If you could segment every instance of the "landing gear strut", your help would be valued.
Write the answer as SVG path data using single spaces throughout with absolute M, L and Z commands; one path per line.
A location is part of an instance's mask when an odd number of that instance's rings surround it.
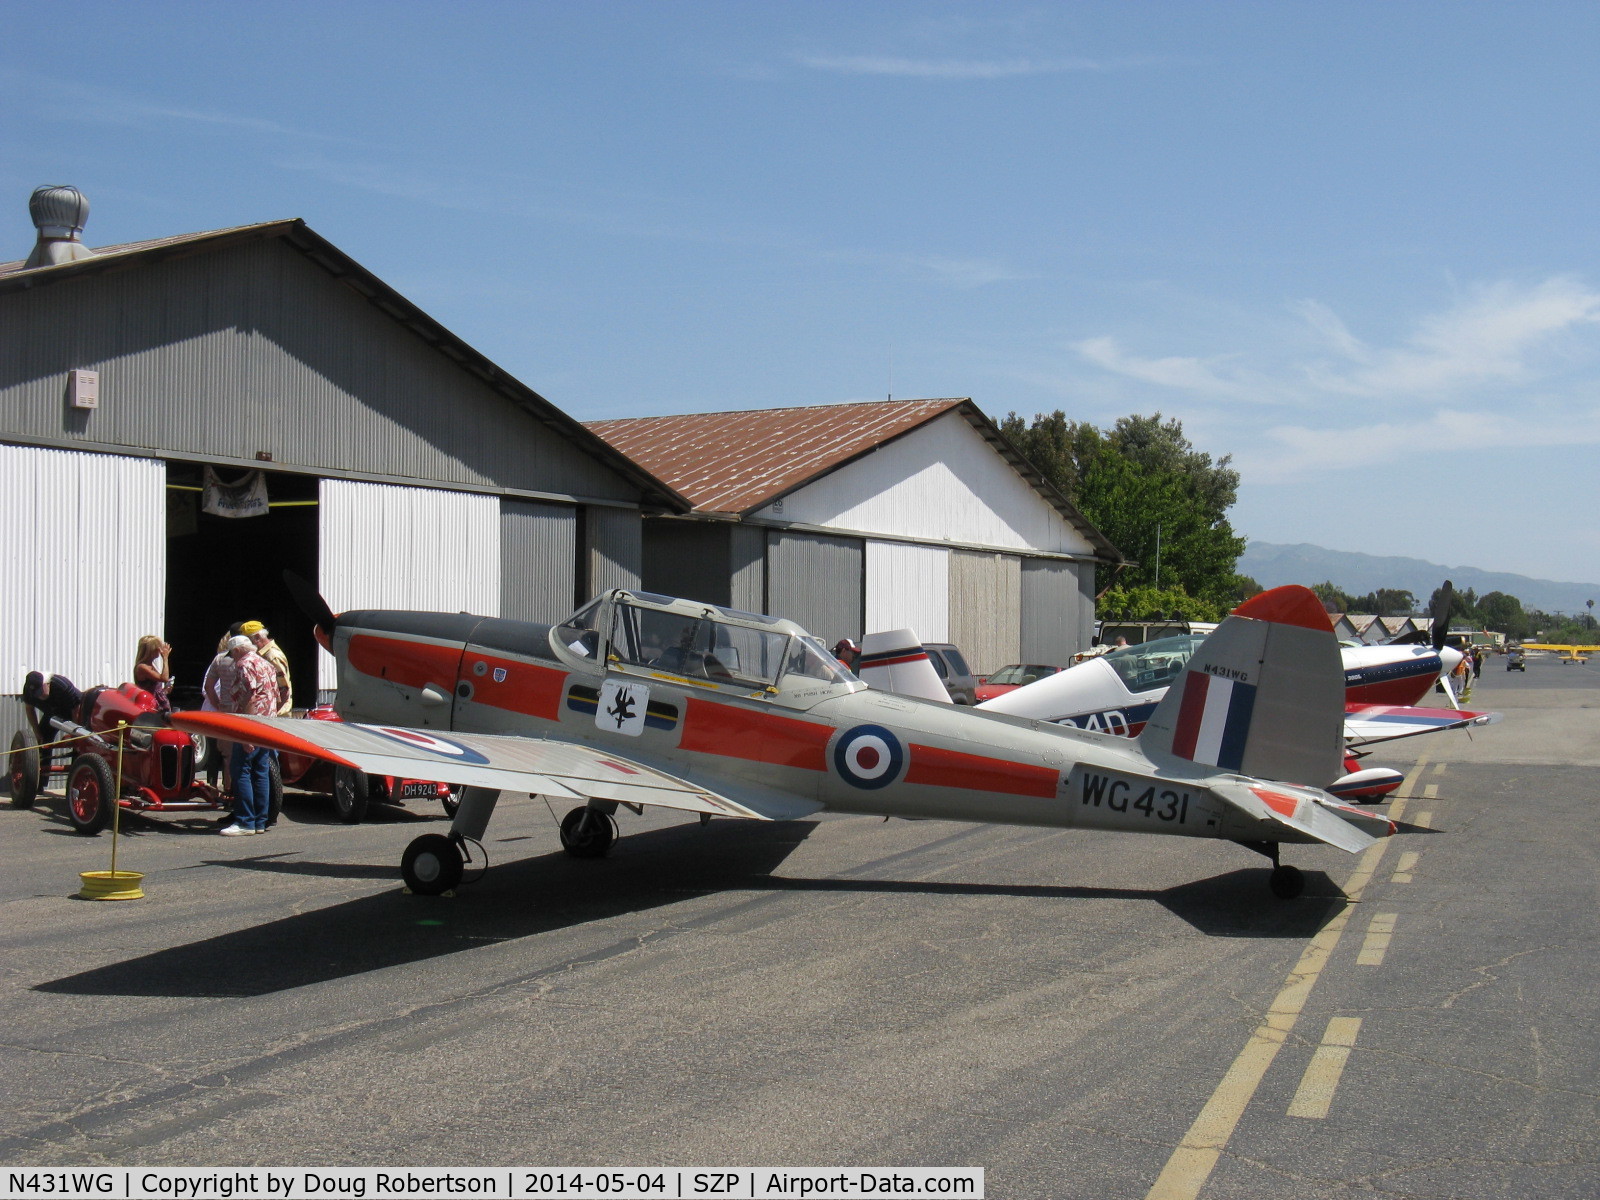
M 564 850 L 570 855 L 580 858 L 602 858 L 609 850 L 618 833 L 613 816 L 603 810 L 590 806 L 573 808 L 561 821 L 560 837 Z
M 1274 867 L 1269 877 L 1269 887 L 1275 897 L 1286 900 L 1298 897 L 1304 892 L 1305 880 L 1302 872 L 1294 866 L 1280 863 L 1280 843 L 1272 842 L 1238 841 L 1240 845 L 1255 851 L 1270 859 Z

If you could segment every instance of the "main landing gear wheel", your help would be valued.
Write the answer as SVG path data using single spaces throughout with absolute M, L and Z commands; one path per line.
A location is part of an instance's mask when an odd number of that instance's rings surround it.
M 463 875 L 464 861 L 459 843 L 442 834 L 425 834 L 412 841 L 404 853 L 401 864 L 402 875 L 408 888 L 415 894 L 438 895 L 451 890 L 459 884 Z
M 1301 895 L 1305 887 L 1305 881 L 1302 872 L 1292 865 L 1283 864 L 1275 867 L 1269 876 L 1269 886 L 1274 895 L 1280 899 L 1292 899 Z
M 89 836 L 96 835 L 110 823 L 112 812 L 117 800 L 113 775 L 109 764 L 97 754 L 87 753 L 78 756 L 72 765 L 67 779 L 67 809 L 69 818 L 76 832 Z
M 588 807 L 579 807 L 571 810 L 561 821 L 560 836 L 564 850 L 570 855 L 580 858 L 597 858 L 605 855 L 615 840 L 617 832 L 614 819 L 607 814 Z
M 12 739 L 8 762 L 10 798 L 12 806 L 21 809 L 31 809 L 38 794 L 41 776 L 41 752 L 31 731 L 19 730 Z
M 332 786 L 333 799 L 340 820 L 347 824 L 356 824 L 361 822 L 365 815 L 369 799 L 369 786 L 367 774 L 343 765 L 335 767 Z

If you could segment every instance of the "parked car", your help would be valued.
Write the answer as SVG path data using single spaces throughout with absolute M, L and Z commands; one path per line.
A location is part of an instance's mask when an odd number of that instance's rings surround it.
M 923 643 L 924 647 L 932 664 L 949 692 L 954 703 L 966 705 L 975 704 L 977 682 L 960 650 L 954 644 L 942 643 Z
M 1028 664 L 1009 664 L 990 675 L 976 687 L 976 701 L 981 703 L 1058 672 L 1062 668 L 1050 665 Z

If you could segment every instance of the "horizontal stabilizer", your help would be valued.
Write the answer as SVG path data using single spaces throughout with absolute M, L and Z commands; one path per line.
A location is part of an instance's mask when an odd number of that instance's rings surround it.
M 1501 721 L 1503 715 L 1498 712 L 1475 712 L 1466 710 L 1354 704 L 1346 706 L 1345 737 L 1350 744 L 1363 745 L 1452 729 L 1487 726 Z
M 1352 853 L 1359 852 L 1374 844 L 1378 838 L 1394 833 L 1394 826 L 1386 819 L 1342 803 L 1322 793 L 1307 789 L 1281 787 L 1239 780 L 1211 784 L 1212 790 L 1236 809 L 1255 820 L 1295 831 L 1303 837 L 1282 840 L 1302 840 L 1322 842 Z

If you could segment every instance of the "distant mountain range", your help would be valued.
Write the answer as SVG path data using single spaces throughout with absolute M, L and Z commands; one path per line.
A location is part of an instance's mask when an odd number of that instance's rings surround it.
M 1355 597 L 1384 588 L 1410 590 L 1422 606 L 1447 577 L 1458 591 L 1473 590 L 1480 596 L 1495 590 L 1518 598 L 1525 608 L 1548 612 L 1583 613 L 1590 598 L 1600 604 L 1600 584 L 1557 582 L 1464 566 L 1445 566 L 1413 558 L 1380 556 L 1331 550 L 1308 544 L 1276 544 L 1251 540 L 1236 569 L 1267 588 L 1293 583 L 1309 586 L 1328 581 Z

